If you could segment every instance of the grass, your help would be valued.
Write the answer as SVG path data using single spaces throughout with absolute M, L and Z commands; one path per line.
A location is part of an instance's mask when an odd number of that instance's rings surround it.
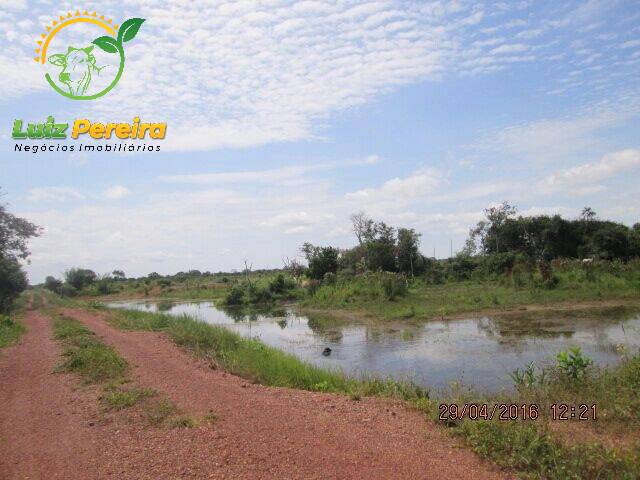
M 8 315 L 0 314 L 0 348 L 6 347 L 17 343 L 26 331 L 25 327 L 20 320 L 28 302 L 29 298 L 29 294 L 25 292 L 14 301 L 13 309 Z M 31 297 L 34 304 L 40 299 L 37 295 L 32 295 Z
M 490 421 L 464 421 L 457 429 L 457 433 L 463 437 L 476 453 L 492 460 L 499 465 L 513 469 L 522 473 L 524 478 L 564 480 L 627 479 L 639 478 L 640 472 L 640 457 L 631 453 L 619 453 L 598 443 L 580 443 L 573 445 L 568 445 L 555 438 L 547 432 L 530 423 L 517 421 L 512 422 Z
M 303 390 L 355 394 L 362 396 L 371 395 L 397 396 L 407 399 L 428 398 L 428 393 L 417 386 L 372 378 L 363 380 L 356 380 L 345 376 L 342 372 L 323 369 L 303 362 L 294 356 L 268 346 L 257 340 L 245 338 L 223 327 L 207 324 L 187 316 L 176 317 L 164 314 L 127 310 L 112 310 L 109 322 L 118 328 L 128 330 L 164 331 L 178 345 L 188 349 L 197 355 L 208 359 L 212 364 L 256 383 L 273 386 L 294 388 Z
M 0 348 L 8 346 L 17 343 L 26 330 L 23 324 L 14 316 L 0 315 Z
M 117 388 L 106 389 L 106 391 L 99 399 L 103 407 L 107 410 L 120 410 L 132 407 L 142 400 L 156 395 L 156 392 L 151 389 L 134 388 L 124 389 L 116 387 Z
M 475 395 L 471 392 L 458 392 L 442 402 L 461 405 L 466 403 L 538 404 L 539 418 L 533 421 L 473 420 L 450 421 L 444 422 L 475 451 L 500 465 L 522 472 L 526 478 L 547 479 L 625 479 L 640 478 L 640 444 L 637 433 L 640 423 L 640 399 L 637 392 L 640 387 L 640 354 L 633 356 L 625 356 L 619 366 L 605 369 L 590 368 L 582 378 L 573 379 L 552 368 L 543 377 L 538 371 L 535 383 L 520 386 L 515 393 L 490 396 Z M 597 420 L 552 420 L 551 405 L 556 403 L 597 405 Z M 429 405 L 431 415 L 436 419 L 439 415 L 432 410 L 433 405 Z
M 65 359 L 62 364 L 57 367 L 56 371 L 63 372 L 72 372 L 78 374 L 86 384 L 98 384 L 122 379 L 127 372 L 129 367 L 127 363 L 115 350 L 96 339 L 94 334 L 81 323 L 66 317 L 57 317 L 54 322 L 54 338 L 65 342 L 66 348 L 63 353 Z
M 165 426 L 171 428 L 187 428 L 195 426 L 197 422 L 183 412 L 167 398 L 159 398 L 155 390 L 133 386 L 123 386 L 129 382 L 127 376 L 129 365 L 115 350 L 99 341 L 91 331 L 81 323 L 73 319 L 60 315 L 54 321 L 54 338 L 64 343 L 65 347 L 63 354 L 65 360 L 56 368 L 56 372 L 70 372 L 79 375 L 85 384 L 95 384 L 103 386 L 103 392 L 98 399 L 105 411 L 119 411 L 136 406 L 140 406 L 147 421 L 154 426 Z
M 302 301 L 302 307 L 329 310 L 351 310 L 365 315 L 382 319 L 411 319 L 422 320 L 469 312 L 476 312 L 484 310 L 507 310 L 527 305 L 551 305 L 563 302 L 576 302 L 610 300 L 628 300 L 637 301 L 640 294 L 640 280 L 630 274 L 618 275 L 614 273 L 604 272 L 590 280 L 580 277 L 575 271 L 557 272 L 560 283 L 555 289 L 538 288 L 533 284 L 517 285 L 508 276 L 457 282 L 453 281 L 442 284 L 430 284 L 421 279 L 411 281 L 406 296 L 398 296 L 392 301 L 386 299 L 364 278 L 357 278 L 330 285 L 323 285 Z

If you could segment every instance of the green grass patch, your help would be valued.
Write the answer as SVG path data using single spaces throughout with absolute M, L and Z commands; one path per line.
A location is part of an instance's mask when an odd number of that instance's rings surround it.
M 128 364 L 115 350 L 96 339 L 94 334 L 82 324 L 75 320 L 61 316 L 55 319 L 53 329 L 55 338 L 62 341 L 67 345 L 63 353 L 65 360 L 55 370 L 59 372 L 72 372 L 78 374 L 86 384 L 97 384 L 122 379 L 128 370 Z
M 100 401 L 103 407 L 107 410 L 120 410 L 132 407 L 142 400 L 156 395 L 155 391 L 151 389 L 134 388 L 124 389 L 116 387 L 116 388 L 106 390 L 104 394 L 100 397 Z
M 631 479 L 640 477 L 640 458 L 637 453 L 621 453 L 597 443 L 580 443 L 573 445 L 568 445 L 555 438 L 547 432 L 528 422 L 514 421 L 510 422 L 498 421 L 472 421 L 468 420 L 454 428 L 478 454 L 491 460 L 502 466 L 514 469 L 522 473 L 525 478 L 565 480 Z
M 468 312 L 476 312 L 484 310 L 507 310 L 526 305 L 552 305 L 557 303 L 611 300 L 638 300 L 640 293 L 640 270 L 635 264 L 621 270 L 603 270 L 586 279 L 583 271 L 576 267 L 555 270 L 559 283 L 553 288 L 541 288 L 538 282 L 517 283 L 510 275 L 486 276 L 460 281 L 448 280 L 440 284 L 432 284 L 422 277 L 410 280 L 406 295 L 397 295 L 391 300 L 381 293 L 380 286 L 365 275 L 341 279 L 334 283 L 323 283 L 310 291 L 301 302 L 303 307 L 328 310 L 350 310 L 381 319 L 428 319 Z
M 501 465 L 521 472 L 525 478 L 548 479 L 640 479 L 640 444 L 637 440 L 637 432 L 640 427 L 640 354 L 633 356 L 625 355 L 619 366 L 608 368 L 587 367 L 584 374 L 574 379 L 558 367 L 546 369 L 543 376 L 540 369 L 531 369 L 532 376 L 513 393 L 503 393 L 499 395 L 481 395 L 462 390 L 452 393 L 442 403 L 471 404 L 493 403 L 538 405 L 539 417 L 534 421 L 468 420 L 443 422 L 479 454 Z M 552 420 L 551 405 L 561 403 L 572 405 L 597 405 L 597 420 Z M 424 408 L 434 419 L 440 413 L 434 411 L 432 403 Z M 576 423 L 577 430 L 572 429 L 571 422 Z M 575 432 L 584 432 L 584 437 Z
M 24 326 L 15 315 L 11 316 L 3 315 L 0 314 L 0 348 L 8 346 L 18 342 L 26 330 Z

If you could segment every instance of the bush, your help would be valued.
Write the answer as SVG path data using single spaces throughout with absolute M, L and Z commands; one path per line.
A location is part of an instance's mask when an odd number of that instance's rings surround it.
M 424 275 L 425 281 L 429 284 L 443 284 L 445 281 L 445 272 L 444 268 L 441 263 L 434 259 L 425 259 L 425 271 Z
M 73 286 L 76 290 L 80 290 L 85 287 L 91 285 L 96 281 L 97 275 L 92 270 L 76 268 L 73 268 L 65 272 L 65 279 L 67 283 Z
M 231 306 L 242 305 L 244 302 L 244 289 L 238 285 L 234 285 L 227 294 L 223 301 L 224 304 Z
M 55 293 L 59 294 L 61 288 L 63 284 L 62 281 L 59 280 L 51 276 L 47 276 L 44 283 L 44 288 L 45 288 Z
M 324 284 L 329 285 L 334 285 L 336 284 L 337 278 L 336 274 L 332 272 L 328 272 L 324 274 L 323 282 Z
M 557 354 L 557 367 L 562 374 L 574 380 L 580 380 L 584 377 L 588 368 L 593 362 L 590 358 L 584 355 L 579 347 L 573 347 L 566 351 L 562 351 Z
M 26 289 L 28 285 L 27 277 L 17 260 L 0 256 L 0 313 L 7 313 L 11 310 L 14 301 L 22 291 Z
M 76 288 L 71 285 L 67 283 L 64 283 L 61 287 L 59 291 L 59 295 L 66 297 L 71 297 L 76 296 L 78 292 Z
M 112 289 L 110 280 L 108 279 L 102 279 L 97 282 L 96 287 L 97 292 L 102 295 L 106 295 L 112 293 Z
M 403 275 L 399 274 L 385 272 L 380 274 L 379 282 L 384 293 L 384 298 L 391 301 L 396 299 L 397 297 L 406 295 L 407 291 L 407 280 Z
M 247 288 L 247 293 L 246 297 L 249 304 L 261 304 L 273 302 L 274 298 L 270 290 L 267 288 L 258 287 L 253 284 L 249 284 Z
M 273 293 L 278 295 L 282 295 L 291 290 L 295 288 L 295 283 L 288 279 L 280 272 L 269 284 L 269 291 Z

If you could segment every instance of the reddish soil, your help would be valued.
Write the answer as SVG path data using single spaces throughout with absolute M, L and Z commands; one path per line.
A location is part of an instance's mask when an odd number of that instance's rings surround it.
M 131 377 L 135 383 L 157 390 L 195 418 L 214 412 L 220 420 L 188 429 L 169 429 L 146 426 L 140 422 L 105 419 L 99 408 L 96 389 L 80 388 L 74 376 L 51 373 L 59 360 L 60 348 L 52 339 L 50 321 L 39 312 L 29 311 L 25 319 L 28 331 L 20 344 L 0 351 L 0 478 L 92 479 L 97 478 L 139 479 L 210 478 L 260 478 L 473 479 L 511 478 L 460 446 L 417 412 L 408 410 L 399 404 L 377 399 L 355 402 L 343 396 L 253 385 L 240 378 L 210 368 L 181 350 L 159 333 L 119 331 L 106 324 L 100 316 L 78 310 L 65 310 L 66 314 L 83 322 L 132 364 Z

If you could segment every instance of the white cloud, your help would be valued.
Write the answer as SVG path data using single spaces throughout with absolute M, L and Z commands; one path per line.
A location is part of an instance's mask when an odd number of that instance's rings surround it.
M 106 189 L 103 193 L 104 198 L 113 200 L 125 198 L 131 194 L 130 190 L 123 186 L 119 185 L 115 185 Z
M 598 162 L 579 165 L 553 174 L 544 179 L 539 185 L 543 192 L 548 193 L 563 191 L 569 194 L 577 192 L 585 194 L 603 190 L 603 187 L 599 185 L 593 185 L 597 182 L 608 179 L 629 170 L 640 167 L 640 150 L 634 149 L 628 149 L 611 153 L 603 156 Z
M 381 186 L 377 188 L 367 188 L 347 193 L 345 199 L 366 203 L 387 202 L 395 202 L 410 201 L 427 195 L 436 191 L 437 187 L 442 183 L 443 177 L 440 171 L 431 168 L 421 168 L 409 176 L 404 178 L 397 177 L 387 181 Z
M 490 54 L 491 45 L 478 40 L 474 30 L 484 21 L 490 6 L 453 1 L 449 2 L 358 1 L 336 2 L 274 0 L 266 3 L 168 2 L 160 6 L 155 2 L 132 3 L 123 13 L 121 1 L 104 0 L 98 10 L 146 18 L 140 33 L 127 47 L 127 67 L 118 87 L 109 93 L 110 102 L 95 102 L 89 105 L 93 114 L 118 119 L 122 117 L 122 105 L 135 105 L 140 118 L 165 120 L 170 125 L 162 150 L 204 150 L 220 148 L 245 148 L 269 143 L 314 138 L 327 116 L 362 104 L 401 86 L 426 80 L 439 81 L 447 75 L 490 73 L 514 63 L 533 60 L 531 56 L 503 55 L 529 49 L 525 44 L 498 47 L 502 52 Z M 51 18 L 50 4 L 44 1 L 30 2 L 31 17 L 39 19 L 39 23 L 14 38 L 0 40 L 0 67 L 5 73 L 0 89 L 0 100 L 49 88 L 38 65 L 32 59 L 33 39 Z M 491 65 L 472 65 L 471 60 L 486 55 L 492 58 Z M 506 28 L 521 27 L 526 23 L 519 19 L 505 19 Z M 21 14 L 9 14 L 6 27 L 25 19 Z
M 552 118 L 514 125 L 486 134 L 484 139 L 474 144 L 472 148 L 487 151 L 505 153 L 515 158 L 530 160 L 540 163 L 547 163 L 561 159 L 578 152 L 583 152 L 599 144 L 600 138 L 596 133 L 606 128 L 621 125 L 629 119 L 640 115 L 640 93 L 633 92 L 598 104 L 592 105 L 573 115 L 562 118 Z
M 35 187 L 28 190 L 27 200 L 31 202 L 54 201 L 76 200 L 86 198 L 83 194 L 73 187 L 59 186 L 49 186 L 47 187 Z
M 330 162 L 317 164 L 289 166 L 279 168 L 260 170 L 226 172 L 220 173 L 184 174 L 159 176 L 158 180 L 170 183 L 211 184 L 263 183 L 280 183 L 293 181 L 302 179 L 311 173 L 332 170 L 343 167 L 356 166 L 367 166 L 377 164 L 380 160 L 379 156 L 375 155 L 370 155 L 366 157 L 346 160 L 341 162 Z

